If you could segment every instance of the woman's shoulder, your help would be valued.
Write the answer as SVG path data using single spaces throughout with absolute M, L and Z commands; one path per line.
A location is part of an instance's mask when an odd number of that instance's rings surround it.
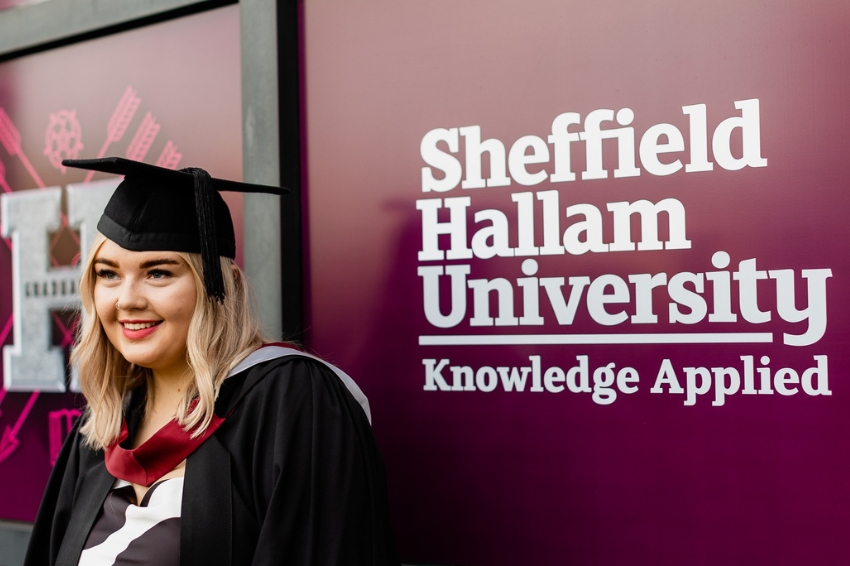
M 292 353 L 260 362 L 246 371 L 246 394 L 259 395 L 272 395 L 278 393 L 284 393 L 302 389 L 312 390 L 315 386 L 336 377 L 330 367 L 319 359 L 306 356 L 299 353 Z
M 311 387 L 315 380 L 325 380 L 335 375 L 334 366 L 317 357 L 288 345 L 269 344 L 257 349 L 240 362 L 231 372 L 231 377 L 245 379 L 243 395 L 251 392 L 262 394 L 295 387 Z
M 232 410 L 236 404 L 256 405 L 302 403 L 306 401 L 313 403 L 335 400 L 340 403 L 354 402 L 370 418 L 367 399 L 351 377 L 335 366 L 311 354 L 287 347 L 273 345 L 259 349 L 236 367 L 236 371 L 225 383 L 230 382 L 229 391 L 223 391 L 223 401 Z

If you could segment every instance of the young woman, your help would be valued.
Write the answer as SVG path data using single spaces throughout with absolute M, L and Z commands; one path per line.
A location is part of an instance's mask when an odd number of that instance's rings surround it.
M 233 262 L 235 243 L 230 215 L 217 190 L 269 191 L 212 179 L 203 170 L 172 171 L 117 158 L 69 162 L 65 164 L 125 175 L 97 226 L 100 233 L 86 262 L 81 283 L 82 325 L 72 357 L 88 407 L 66 442 L 54 468 L 33 531 L 25 563 L 29 566 L 138 564 L 211 566 L 219 564 L 364 565 L 397 564 L 388 514 L 383 466 L 370 428 L 368 403 L 349 377 L 336 368 L 291 348 L 265 343 L 249 313 L 246 277 Z

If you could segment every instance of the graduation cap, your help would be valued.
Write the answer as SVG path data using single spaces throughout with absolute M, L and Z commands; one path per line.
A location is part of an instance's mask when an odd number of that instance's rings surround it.
M 173 170 L 118 157 L 63 161 L 62 165 L 125 176 L 111 197 L 97 226 L 98 231 L 123 248 L 134 251 L 175 251 L 202 254 L 204 281 L 208 297 L 223 301 L 225 293 L 218 257 L 222 256 L 234 259 L 236 250 L 234 229 L 229 209 L 219 193 L 225 191 L 251 193 L 288 194 L 288 189 L 212 178 L 205 170 L 197 168 Z

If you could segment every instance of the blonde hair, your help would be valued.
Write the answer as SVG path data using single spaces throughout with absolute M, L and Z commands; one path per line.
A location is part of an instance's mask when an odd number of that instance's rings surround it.
M 187 339 L 187 361 L 193 377 L 178 407 L 177 420 L 193 437 L 204 433 L 214 415 L 214 405 L 222 385 L 229 371 L 264 341 L 258 325 L 251 315 L 249 291 L 246 276 L 231 259 L 221 257 L 220 261 L 226 295 L 223 303 L 208 298 L 204 287 L 201 254 L 175 252 L 187 262 L 194 277 L 197 293 L 194 313 L 189 327 Z M 96 313 L 94 300 L 95 272 L 93 260 L 106 238 L 98 233 L 84 267 L 80 287 L 82 310 L 76 345 L 71 355 L 71 363 L 77 370 L 81 390 L 88 404 L 81 431 L 90 447 L 100 450 L 118 439 L 122 422 L 124 400 L 128 392 L 147 380 L 150 393 L 152 374 L 149 369 L 129 363 L 109 341 Z M 198 403 L 190 413 L 190 405 L 195 398 Z

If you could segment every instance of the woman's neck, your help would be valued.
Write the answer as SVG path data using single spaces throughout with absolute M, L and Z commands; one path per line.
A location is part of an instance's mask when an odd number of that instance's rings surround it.
M 158 407 L 161 402 L 167 405 L 176 407 L 185 394 L 186 388 L 190 385 L 191 377 L 188 368 L 177 372 L 153 371 L 151 380 L 149 381 L 148 402 L 150 405 L 151 399 Z
M 185 395 L 187 387 L 191 384 L 189 374 L 175 375 L 164 375 L 160 372 L 155 372 L 149 382 L 142 423 L 133 444 L 137 446 L 144 442 L 165 424 L 175 418 L 179 406 Z

